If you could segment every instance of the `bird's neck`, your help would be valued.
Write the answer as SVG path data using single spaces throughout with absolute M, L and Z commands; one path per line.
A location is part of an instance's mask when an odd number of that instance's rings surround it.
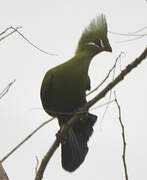
M 92 59 L 95 55 L 96 54 L 92 54 L 88 52 L 79 52 L 81 53 L 76 53 L 75 55 L 76 59 L 80 61 L 84 61 L 85 63 L 90 64 L 90 63 Z
M 76 63 L 79 63 L 79 67 L 80 66 L 88 72 L 89 66 L 91 61 L 94 56 L 86 52 L 87 53 L 84 52 L 80 52 L 82 53 L 78 53 L 76 54 L 74 59 L 78 62 Z

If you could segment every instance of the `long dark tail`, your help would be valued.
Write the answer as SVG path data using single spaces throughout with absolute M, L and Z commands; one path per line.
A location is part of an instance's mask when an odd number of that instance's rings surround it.
M 62 166 L 63 168 L 68 171 L 71 172 L 77 169 L 81 164 L 83 162 L 88 151 L 88 148 L 87 143 L 89 139 L 93 132 L 93 127 L 96 121 L 97 117 L 97 116 L 94 115 L 89 113 L 86 115 L 75 124 L 74 127 L 72 127 L 64 138 L 61 144 Z M 61 126 L 67 121 L 67 117 L 63 116 L 65 117 L 58 117 L 59 121 L 59 123 Z

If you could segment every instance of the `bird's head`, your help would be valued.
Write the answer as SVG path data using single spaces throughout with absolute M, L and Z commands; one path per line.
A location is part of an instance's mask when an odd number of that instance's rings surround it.
M 77 51 L 76 49 L 76 54 L 86 52 L 84 53 L 89 53 L 89 55 L 94 56 L 99 53 L 103 51 L 113 52 L 112 51 L 112 49 L 109 43 L 109 41 L 107 35 L 107 26 L 106 19 L 104 15 L 99 15 L 101 16 L 98 16 L 90 22 L 89 26 L 86 28 L 85 28 L 84 32 L 83 32 L 78 44 Z

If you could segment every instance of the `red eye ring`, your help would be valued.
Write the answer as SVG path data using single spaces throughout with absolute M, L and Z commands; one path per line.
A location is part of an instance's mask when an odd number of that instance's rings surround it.
M 93 41 L 94 44 L 102 48 L 104 47 L 103 42 L 101 39 L 97 39 Z

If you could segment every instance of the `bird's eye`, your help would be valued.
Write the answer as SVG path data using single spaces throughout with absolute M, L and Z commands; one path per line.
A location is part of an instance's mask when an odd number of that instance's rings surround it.
M 101 39 L 97 39 L 92 42 L 87 43 L 90 45 L 91 45 L 102 48 L 104 48 L 104 45 L 102 40 Z
M 103 42 L 101 39 L 97 39 L 93 41 L 94 44 L 102 48 L 104 47 Z

